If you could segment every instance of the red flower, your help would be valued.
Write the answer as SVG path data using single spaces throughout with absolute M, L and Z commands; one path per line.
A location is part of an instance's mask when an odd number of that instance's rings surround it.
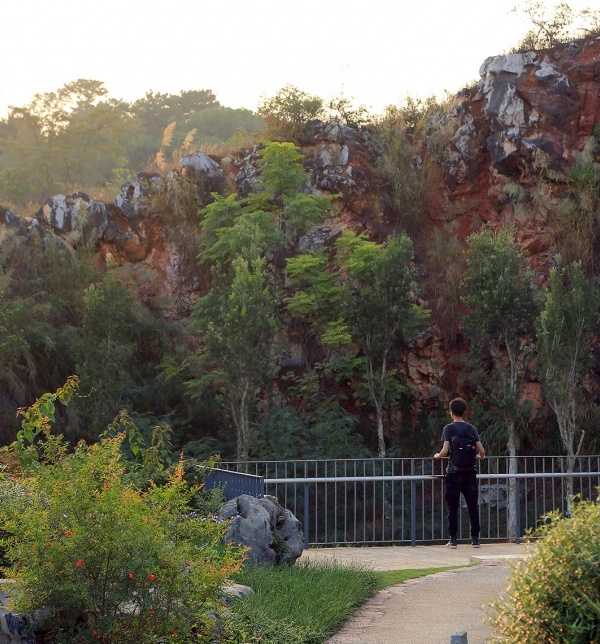
M 156 579 L 156 575 L 154 574 L 149 574 L 148 577 L 148 579 L 152 581 Z
M 71 537 L 72 536 L 72 532 L 70 531 L 66 531 L 66 535 L 67 537 Z
M 129 572 L 128 574 L 128 578 L 131 580 L 135 579 L 134 578 L 134 576 L 132 572 Z
M 82 567 L 84 562 L 84 560 L 83 559 L 79 559 L 76 563 L 76 567 Z
M 51 547 L 51 543 L 50 542 L 46 542 L 45 546 L 47 547 Z

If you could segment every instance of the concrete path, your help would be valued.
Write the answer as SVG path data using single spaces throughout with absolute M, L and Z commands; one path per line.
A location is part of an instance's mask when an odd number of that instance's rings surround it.
M 328 640 L 328 644 L 449 644 L 452 635 L 466 631 L 468 644 L 484 644 L 492 632 L 486 620 L 490 613 L 489 603 L 500 598 L 507 587 L 511 569 L 532 552 L 533 547 L 522 544 L 507 543 L 483 545 L 477 550 L 468 545 L 460 545 L 455 551 L 442 546 L 411 546 L 316 549 L 305 551 L 300 561 L 334 561 L 346 565 L 359 565 L 378 570 L 421 568 L 478 564 L 472 567 L 438 573 L 387 588 L 365 603 L 339 632 Z

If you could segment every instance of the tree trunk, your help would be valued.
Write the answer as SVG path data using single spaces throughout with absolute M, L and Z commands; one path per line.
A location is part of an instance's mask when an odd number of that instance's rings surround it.
M 378 445 L 378 455 L 381 457 L 385 457 L 386 453 L 386 449 L 385 444 L 384 435 L 383 412 L 380 406 L 377 403 L 376 408 L 377 427 Z
M 519 510 L 518 501 L 516 494 L 516 478 L 508 478 L 507 534 L 509 540 L 516 540 L 516 523 L 517 513 Z M 515 424 L 514 419 L 507 419 L 508 439 L 507 447 L 509 458 L 509 462 L 508 475 L 518 473 L 518 464 L 516 456 L 515 435 Z
M 373 362 L 371 356 L 366 356 L 367 381 L 371 400 L 375 408 L 378 445 L 378 453 L 379 457 L 385 457 L 386 453 L 384 434 L 384 425 L 383 421 L 384 415 L 384 405 L 386 390 L 387 363 L 385 355 L 382 361 L 380 377 L 376 392 L 375 374 Z
M 517 513 L 520 512 L 520 499 L 517 498 L 516 489 L 517 478 L 508 478 L 508 485 L 507 531 L 509 540 L 515 540 L 519 535 L 516 534 Z M 511 344 L 508 340 L 506 343 L 506 350 L 509 363 L 509 384 L 511 399 L 515 409 L 517 408 L 518 400 L 518 370 L 517 360 L 518 350 L 513 349 Z M 509 459 L 509 469 L 508 474 L 516 474 L 518 471 L 518 464 L 516 450 L 515 434 L 516 430 L 514 417 L 512 414 L 506 418 L 506 422 L 508 435 L 507 448 Z M 509 334 L 504 334 L 507 339 Z
M 575 401 L 572 397 L 568 404 L 562 404 L 556 400 L 551 401 L 551 406 L 555 412 L 563 445 L 565 449 L 567 457 L 566 462 L 566 473 L 571 474 L 574 472 L 576 459 L 581 450 L 585 432 L 581 431 L 577 447 L 575 447 L 577 431 L 577 410 Z M 569 475 L 565 480 L 566 512 L 566 516 L 571 516 L 573 507 L 573 478 Z
M 232 414 L 234 425 L 236 428 L 236 454 L 238 460 L 247 460 L 249 455 L 249 418 L 248 399 L 249 383 L 246 382 L 237 397 L 230 393 L 230 407 Z

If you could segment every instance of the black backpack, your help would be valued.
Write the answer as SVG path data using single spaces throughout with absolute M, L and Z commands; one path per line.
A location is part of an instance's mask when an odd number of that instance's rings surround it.
M 475 437 L 467 430 L 468 433 L 461 434 L 457 432 L 455 427 L 452 428 L 453 433 L 450 442 L 451 446 L 450 453 L 450 460 L 455 469 L 459 471 L 468 471 L 474 468 L 476 461 L 477 450 Z

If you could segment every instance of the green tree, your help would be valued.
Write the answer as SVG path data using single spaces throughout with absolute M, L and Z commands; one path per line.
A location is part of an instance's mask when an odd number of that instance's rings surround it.
M 95 272 L 87 250 L 70 248 L 62 239 L 50 233 L 43 236 L 36 234 L 24 235 L 16 228 L 5 226 L 0 231 L 0 313 L 2 365 L 0 372 L 0 442 L 11 439 L 15 432 L 14 409 L 46 390 L 54 389 L 75 371 L 74 352 L 76 341 L 76 327 L 80 320 L 84 291 Z
M 172 143 L 175 148 L 181 146 L 187 134 L 198 125 L 190 123 L 190 119 L 195 119 L 197 115 L 205 110 L 221 107 L 212 90 L 190 90 L 177 95 L 148 91 L 145 96 L 128 105 L 127 111 L 141 122 L 140 132 L 132 147 L 132 164 L 137 168 L 143 168 L 150 163 L 161 143 L 165 129 L 172 123 L 176 123 L 176 130 L 173 134 Z
M 0 182 L 8 197 L 18 203 L 23 204 L 32 199 L 40 200 L 59 192 L 71 192 L 84 185 L 102 185 L 113 181 L 113 169 L 123 165 L 123 159 L 128 157 L 127 144 L 136 136 L 138 124 L 119 102 L 102 100 L 107 91 L 100 81 L 80 80 L 66 84 L 56 92 L 37 94 L 33 102 L 24 107 L 13 107 L 9 115 L 5 135 L 0 140 L 0 149 L 4 153 Z
M 219 107 L 219 103 L 211 90 L 187 90 L 177 95 L 161 93 L 156 93 L 152 91 L 147 92 L 145 96 L 130 105 L 130 111 L 142 121 L 146 133 L 155 140 L 160 141 L 164 130 L 171 122 L 179 123 L 182 130 L 186 129 L 188 119 L 207 109 Z
M 362 443 L 362 437 L 355 432 L 356 418 L 344 408 L 339 400 L 333 397 L 329 398 L 320 397 L 315 399 L 312 404 L 299 410 L 289 405 L 273 405 L 253 435 L 252 452 L 255 459 L 271 459 L 275 454 L 280 460 L 319 459 L 369 458 L 370 453 Z
M 77 351 L 78 360 L 76 370 L 80 377 L 83 395 L 76 400 L 74 420 L 79 424 L 75 431 L 88 438 L 95 438 L 100 435 L 125 403 L 134 383 L 132 372 L 137 343 L 138 318 L 136 314 L 134 297 L 129 287 L 113 275 L 109 274 L 100 283 L 91 285 L 84 296 L 84 306 Z
M 302 139 L 307 121 L 320 118 L 324 115 L 324 107 L 322 98 L 309 95 L 293 86 L 288 85 L 280 89 L 275 96 L 263 99 L 258 108 L 257 112 L 264 119 L 269 137 L 274 140 L 300 142 Z
M 590 347 L 592 339 L 597 327 L 600 299 L 595 288 L 586 278 L 579 263 L 573 263 L 565 266 L 561 265 L 551 269 L 544 307 L 537 321 L 537 345 L 541 378 L 548 403 L 556 415 L 560 434 L 567 457 L 567 473 L 573 472 L 576 458 L 581 451 L 585 434 L 580 425 L 580 420 L 585 408 L 585 379 L 593 363 Z M 566 480 L 567 488 L 567 510 L 570 515 L 572 508 L 572 478 Z
M 31 350 L 31 346 L 26 337 L 26 330 L 32 320 L 32 314 L 35 315 L 34 304 L 31 300 L 12 296 L 9 292 L 10 278 L 5 275 L 0 275 L 0 354 L 2 358 L 0 369 L 0 380 L 3 384 L 4 388 L 19 400 L 27 389 L 29 382 L 35 377 L 35 362 Z
M 235 109 L 222 106 L 211 106 L 191 114 L 185 121 L 185 126 L 190 129 L 196 129 L 196 141 L 201 145 L 222 143 L 232 138 L 240 131 L 255 132 L 263 129 L 264 125 L 262 118 L 246 109 Z
M 525 354 L 524 338 L 532 333 L 537 307 L 532 275 L 525 258 L 514 238 L 514 230 L 508 229 L 494 230 L 492 226 L 487 226 L 469 237 L 465 254 L 466 272 L 462 285 L 463 301 L 468 309 L 464 322 L 479 362 L 484 363 L 487 354 L 491 357 L 492 367 L 487 382 L 498 405 L 498 412 L 502 414 L 507 430 L 507 449 L 509 456 L 509 473 L 516 473 L 517 461 L 516 422 L 520 405 Z M 509 480 L 509 502 L 508 533 L 510 537 L 515 535 L 514 493 L 515 478 Z
M 415 336 L 430 313 L 415 302 L 416 273 L 411 263 L 413 258 L 413 247 L 410 238 L 404 235 L 390 237 L 385 244 L 378 244 L 358 235 L 346 231 L 336 244 L 340 268 L 346 273 L 346 296 L 344 300 L 344 317 L 353 340 L 359 343 L 362 351 L 362 374 L 367 386 L 369 398 L 375 409 L 379 456 L 385 456 L 384 410 L 392 392 L 392 399 L 397 397 L 401 390 L 396 385 L 396 372 L 388 367 L 400 340 Z
M 301 192 L 306 177 L 298 149 L 292 144 L 269 143 L 260 151 L 257 187 L 247 198 L 240 199 L 237 194 L 226 196 L 213 195 L 214 201 L 201 211 L 201 250 L 197 260 L 203 264 L 212 263 L 212 281 L 209 293 L 198 301 L 193 313 L 198 325 L 204 332 L 204 347 L 201 355 L 204 373 L 196 373 L 189 381 L 189 389 L 197 400 L 209 385 L 221 387 L 236 431 L 238 458 L 246 458 L 249 451 L 250 430 L 256 415 L 256 403 L 271 382 L 275 367 L 274 340 L 279 323 L 276 314 L 276 306 L 282 285 L 281 272 L 281 256 L 290 252 L 299 235 L 327 216 L 330 200 L 316 195 L 306 195 Z
M 200 262 L 217 261 L 227 265 L 245 248 L 260 255 L 280 253 L 288 248 L 313 226 L 321 222 L 328 216 L 331 198 L 301 192 L 307 176 L 301 162 L 302 155 L 296 145 L 289 143 L 269 143 L 259 152 L 258 181 L 255 191 L 244 199 L 239 199 L 236 194 L 225 197 L 214 195 L 215 201 L 201 211 L 202 251 L 198 258 Z
M 294 314 L 307 317 L 320 335 L 321 343 L 327 348 L 338 350 L 356 343 L 360 346 L 361 354 L 352 362 L 365 386 L 368 398 L 375 410 L 378 453 L 383 457 L 386 451 L 385 442 L 384 417 L 387 405 L 399 395 L 401 388 L 398 383 L 396 371 L 388 367 L 400 341 L 415 334 L 428 315 L 428 311 L 415 303 L 414 295 L 416 274 L 411 264 L 413 252 L 411 239 L 403 235 L 389 238 L 384 245 L 367 240 L 365 236 L 346 231 L 336 244 L 335 264 L 327 269 L 325 253 L 313 253 L 288 260 L 287 271 L 291 285 L 299 289 L 287 300 L 288 310 Z
M 310 324 L 313 334 L 317 334 L 322 345 L 332 351 L 338 350 L 349 345 L 352 339 L 344 318 L 342 303 L 347 293 L 345 286 L 331 264 L 328 252 L 323 249 L 304 253 L 288 259 L 285 270 L 290 287 L 294 290 L 293 294 L 285 300 L 288 312 L 294 317 L 307 319 Z
M 203 358 L 208 369 L 204 378 L 189 383 L 193 392 L 200 393 L 207 384 L 217 383 L 223 387 L 225 399 L 230 412 L 236 432 L 237 458 L 245 461 L 249 455 L 251 424 L 258 396 L 271 383 L 276 367 L 275 336 L 277 328 L 276 303 L 272 281 L 265 259 L 260 257 L 250 260 L 239 257 L 232 262 L 233 278 L 220 281 L 214 285 L 209 293 L 198 301 L 194 308 L 193 314 L 199 325 L 204 331 Z

